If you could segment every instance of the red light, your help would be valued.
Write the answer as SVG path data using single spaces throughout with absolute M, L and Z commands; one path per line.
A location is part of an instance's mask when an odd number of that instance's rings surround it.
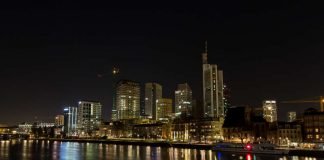
M 246 160 L 251 160 L 252 159 L 250 154 L 247 154 L 246 156 Z
M 248 150 L 251 150 L 252 146 L 249 144 L 247 144 L 246 147 Z

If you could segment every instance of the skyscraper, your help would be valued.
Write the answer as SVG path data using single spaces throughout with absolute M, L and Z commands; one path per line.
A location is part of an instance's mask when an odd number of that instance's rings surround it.
M 162 98 L 158 99 L 156 101 L 157 119 L 158 120 L 166 119 L 167 118 L 171 117 L 172 111 L 172 99 Z
M 202 60 L 203 66 L 202 64 L 203 72 L 203 97 L 204 113 L 204 117 L 224 117 L 224 103 L 223 82 L 223 71 L 218 69 L 216 64 L 208 64 L 207 55 L 207 43 L 206 41 L 205 51 L 202 55 Z
M 272 100 L 267 100 L 263 102 L 263 115 L 264 119 L 268 122 L 273 122 L 277 121 L 277 110 L 276 101 Z
M 117 115 L 117 119 L 122 120 L 130 119 L 139 118 L 140 114 L 140 85 L 139 83 L 127 80 L 122 80 L 117 83 L 116 90 L 116 103 Z
M 183 83 L 185 84 L 178 84 L 177 90 L 175 92 L 175 115 L 178 116 L 182 114 L 188 116 L 192 115 L 192 91 L 190 87 L 187 83 Z
M 77 124 L 77 117 L 78 113 L 77 111 L 77 107 L 65 107 L 64 110 L 64 126 L 63 130 L 66 135 L 71 136 L 76 134 Z
M 151 119 L 157 120 L 156 107 L 156 100 L 162 98 L 162 86 L 160 84 L 156 83 L 146 83 L 145 86 L 145 115 L 151 117 L 153 118 Z
M 98 129 L 102 121 L 102 106 L 100 102 L 90 101 L 79 101 L 78 112 L 78 128 L 79 128 L 81 132 L 87 133 L 91 133 L 93 131 Z
M 117 120 L 117 116 L 116 101 L 116 83 L 117 77 L 119 73 L 119 69 L 114 67 L 112 70 L 112 85 L 113 83 L 112 89 L 113 93 L 112 100 L 112 109 L 111 118 L 113 121 Z

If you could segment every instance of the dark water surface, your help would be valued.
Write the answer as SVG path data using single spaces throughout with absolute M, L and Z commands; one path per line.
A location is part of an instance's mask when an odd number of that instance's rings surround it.
M 122 145 L 92 143 L 62 142 L 55 142 L 35 140 L 26 140 L 18 141 L 15 140 L 11 141 L 0 141 L 0 160 L 80 160 L 97 160 L 101 159 L 118 160 L 131 160 L 135 159 L 144 160 L 324 160 L 324 158 L 301 157 L 295 156 L 275 156 L 244 154 L 246 155 L 224 153 L 207 150 L 186 149 L 174 148 L 152 147 L 144 146 Z

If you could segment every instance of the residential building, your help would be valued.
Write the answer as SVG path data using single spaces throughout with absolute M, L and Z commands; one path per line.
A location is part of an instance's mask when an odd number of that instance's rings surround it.
M 77 125 L 80 132 L 80 136 L 91 136 L 94 131 L 99 129 L 99 125 L 101 124 L 102 120 L 102 106 L 100 102 L 92 101 L 79 101 L 77 119 Z
M 299 143 L 302 142 L 303 138 L 302 137 L 302 125 L 296 122 L 278 122 L 278 130 L 277 128 L 278 136 L 278 144 L 282 146 L 290 146 L 295 143 Z
M 320 112 L 313 108 L 310 108 L 305 111 L 303 119 L 304 123 L 304 140 L 307 142 L 323 142 L 324 138 L 324 112 Z

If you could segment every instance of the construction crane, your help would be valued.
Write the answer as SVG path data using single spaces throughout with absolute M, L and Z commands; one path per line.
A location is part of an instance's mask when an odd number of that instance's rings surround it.
M 280 102 L 283 103 L 319 103 L 320 105 L 320 111 L 323 112 L 324 112 L 324 100 L 323 96 L 320 96 L 319 99 L 315 100 L 299 100 L 285 101 Z

